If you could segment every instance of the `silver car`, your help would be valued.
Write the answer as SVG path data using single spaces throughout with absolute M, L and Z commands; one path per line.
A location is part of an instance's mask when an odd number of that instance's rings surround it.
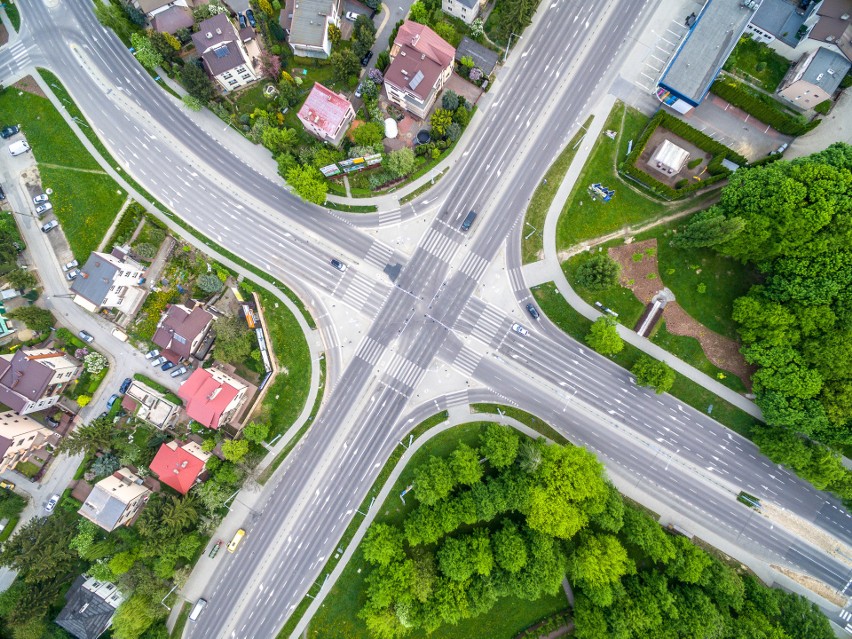
M 529 331 L 519 323 L 514 323 L 512 326 L 512 330 L 517 333 L 524 336 L 529 336 Z
M 150 362 L 151 367 L 156 367 L 161 365 L 167 361 L 165 357 L 160 356 L 155 358 Z
M 80 274 L 80 270 L 76 268 L 72 270 L 67 272 L 66 272 L 65 276 L 68 281 L 72 281 L 73 280 Z
M 43 193 L 33 197 L 33 203 L 36 204 L 41 204 L 49 201 L 49 195 Z

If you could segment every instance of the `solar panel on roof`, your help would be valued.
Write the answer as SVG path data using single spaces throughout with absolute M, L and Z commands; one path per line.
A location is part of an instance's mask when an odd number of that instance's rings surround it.
M 422 71 L 418 71 L 409 83 L 409 87 L 413 90 L 415 90 L 423 79 L 424 79 L 424 75 Z
M 217 58 L 223 58 L 229 55 L 229 51 L 227 45 L 223 45 L 213 50 Z

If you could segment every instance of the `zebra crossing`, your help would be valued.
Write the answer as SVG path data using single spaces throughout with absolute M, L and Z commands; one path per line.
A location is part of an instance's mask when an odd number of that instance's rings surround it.
M 492 341 L 501 341 L 505 335 L 510 323 L 502 311 L 476 298 L 472 298 L 461 314 L 462 319 L 470 324 L 470 334 L 491 345 Z
M 350 271 L 351 276 L 347 275 L 344 276 L 337 288 L 345 286 L 341 300 L 358 311 L 364 311 L 371 315 L 375 313 L 381 305 L 383 299 L 381 293 L 376 290 L 377 284 L 370 280 L 360 273 Z M 334 293 L 339 293 L 336 289 Z
M 398 382 L 411 389 L 415 388 L 425 370 L 424 368 L 399 354 L 395 353 L 387 369 L 386 376 L 397 382 Z
M 419 247 L 428 252 L 442 261 L 447 262 L 457 247 L 456 240 L 442 233 L 435 228 L 430 228 L 426 236 Z
M 355 358 L 359 358 L 371 365 L 375 365 L 381 356 L 385 348 L 384 345 L 369 337 L 365 337 L 359 346 L 355 354 Z
M 444 397 L 444 409 L 448 409 L 457 406 L 466 405 L 470 403 L 468 397 L 469 389 L 464 389 L 447 394 Z
M 393 255 L 393 249 L 380 241 L 376 240 L 370 247 L 365 257 L 366 262 L 383 270 L 390 261 Z
M 520 268 L 515 267 L 508 270 L 509 278 L 512 289 L 515 294 L 522 292 L 527 295 L 529 294 L 529 289 L 526 285 Z
M 472 376 L 478 365 L 481 359 L 481 355 L 466 346 L 463 345 L 452 362 L 452 365 L 461 371 L 467 376 Z
M 479 282 L 490 262 L 484 258 L 470 251 L 465 257 L 459 269 L 463 273 L 467 275 L 472 279 Z
M 397 209 L 396 211 L 384 212 L 379 213 L 379 228 L 394 225 L 401 223 L 402 219 L 402 209 Z
M 27 48 L 22 41 L 18 40 L 3 50 L 3 54 L 8 55 L 11 61 L 7 59 L 3 60 L 4 66 L 9 64 L 9 69 L 11 72 L 11 63 L 21 68 L 28 66 L 30 64 L 28 51 Z

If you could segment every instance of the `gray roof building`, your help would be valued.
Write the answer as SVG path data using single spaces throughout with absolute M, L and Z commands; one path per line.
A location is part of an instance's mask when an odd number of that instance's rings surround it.
M 778 91 L 779 95 L 792 102 L 798 107 L 806 110 L 811 109 L 821 102 L 832 98 L 840 83 L 852 66 L 849 60 L 845 56 L 822 47 L 804 55 L 787 73 L 781 83 Z
M 111 475 L 103 479 L 96 484 L 77 513 L 109 532 L 122 525 L 131 523 L 133 519 L 147 501 L 150 490 L 142 484 L 142 480 L 127 468 L 122 468 Z
M 113 583 L 101 582 L 85 576 L 79 576 L 66 594 L 66 605 L 55 620 L 57 624 L 78 639 L 96 639 L 102 635 L 110 625 L 117 608 L 123 602 L 124 598 Z
M 49 407 L 58 401 L 58 396 L 65 385 L 75 378 L 80 363 L 63 352 L 49 349 L 33 349 L 21 348 L 13 354 L 0 356 L 0 402 L 20 414 L 24 414 Z
M 812 2 L 803 10 L 799 1 L 781 0 L 762 0 L 760 6 L 750 21 L 752 25 L 768 33 L 789 46 L 796 47 L 804 37 L 805 33 L 799 34 L 799 31 L 820 3 Z
M 101 258 L 99 254 L 93 252 L 82 268 L 81 273 L 73 282 L 70 290 L 96 305 L 100 305 L 101 301 L 106 298 L 115 276 L 120 270 L 118 266 L 110 261 Z
M 658 85 L 679 99 L 694 107 L 700 104 L 758 7 L 757 2 L 738 0 L 708 0 L 663 73 Z
M 455 59 L 458 61 L 465 57 L 470 57 L 474 62 L 475 66 L 482 70 L 485 76 L 490 76 L 499 61 L 499 55 L 495 52 L 465 36 L 456 49 Z
M 248 63 L 242 51 L 236 42 L 241 39 L 235 27 L 228 17 L 227 13 L 221 13 L 198 24 L 199 30 L 192 35 L 193 44 L 203 60 L 211 75 L 215 76 Z

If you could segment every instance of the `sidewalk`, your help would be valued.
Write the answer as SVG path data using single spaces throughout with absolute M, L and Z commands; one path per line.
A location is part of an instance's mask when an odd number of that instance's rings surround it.
M 562 270 L 558 257 L 556 236 L 559 217 L 572 190 L 580 175 L 603 128 L 616 99 L 613 95 L 607 94 L 592 111 L 594 119 L 548 211 L 543 233 L 545 260 L 524 267 L 525 279 L 528 273 L 539 283 L 551 280 L 555 282 L 560 293 L 575 310 L 592 322 L 602 315 L 597 309 L 584 301 L 572 288 Z M 686 363 L 625 326 L 618 324 L 617 329 L 624 340 L 651 356 L 665 362 L 679 373 L 756 418 L 763 419 L 759 408 L 751 401 Z

